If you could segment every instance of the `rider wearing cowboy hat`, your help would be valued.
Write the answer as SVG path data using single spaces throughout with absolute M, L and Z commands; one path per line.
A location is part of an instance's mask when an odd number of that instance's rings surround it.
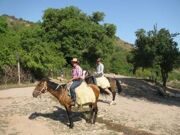
M 83 73 L 82 69 L 79 65 L 79 62 L 77 58 L 73 58 L 71 61 L 72 67 L 73 65 L 72 72 L 72 77 L 69 81 L 69 82 L 72 81 L 73 82 L 70 88 L 71 98 L 73 102 L 72 104 L 75 105 L 76 96 L 75 92 L 75 88 L 76 88 L 82 83 L 83 79 L 82 80 Z
M 102 59 L 100 58 L 99 57 L 96 61 L 96 72 L 94 76 L 94 80 L 97 85 L 99 85 L 97 83 L 97 79 L 104 76 L 104 66 L 102 62 Z M 108 88 L 104 88 L 104 89 L 107 93 L 111 95 L 111 93 L 109 89 Z M 109 81 L 108 80 L 108 82 L 109 82 Z M 109 85 L 110 85 L 110 84 L 109 83 Z
M 104 72 L 104 65 L 102 63 L 101 57 L 100 59 L 99 57 L 96 61 L 96 72 L 95 77 L 99 77 L 103 76 Z

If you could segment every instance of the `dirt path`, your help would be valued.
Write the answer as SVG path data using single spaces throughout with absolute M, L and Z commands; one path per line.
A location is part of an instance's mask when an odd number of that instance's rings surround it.
M 91 135 L 89 134 L 108 135 L 110 134 L 115 135 L 148 135 L 152 134 L 163 135 L 180 135 L 180 100 L 178 99 L 166 98 L 166 99 L 159 97 L 156 90 L 145 82 L 144 81 L 130 78 L 121 78 L 121 81 L 125 84 L 127 84 L 123 87 L 123 91 L 120 96 L 117 96 L 116 101 L 116 105 L 109 106 L 108 104 L 101 102 L 98 103 L 99 109 L 97 123 L 94 125 L 87 124 L 83 118 L 81 113 L 73 113 L 74 117 L 75 125 L 74 129 L 70 129 L 66 126 L 67 122 L 66 113 L 63 107 L 48 93 L 44 94 L 41 98 L 36 99 L 32 97 L 33 87 L 25 88 L 18 88 L 0 91 L 0 135 L 54 135 L 65 134 Z M 101 99 L 105 97 L 101 97 Z

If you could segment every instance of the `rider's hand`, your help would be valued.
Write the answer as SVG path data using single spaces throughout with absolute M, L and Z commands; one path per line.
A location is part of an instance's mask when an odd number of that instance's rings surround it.
M 72 82 L 72 80 L 74 79 L 71 79 L 66 82 L 68 83 Z

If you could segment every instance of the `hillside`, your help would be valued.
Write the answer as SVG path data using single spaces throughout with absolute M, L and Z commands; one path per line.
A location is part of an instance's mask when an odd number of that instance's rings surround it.
M 12 28 L 17 29 L 17 28 L 22 26 L 23 28 L 23 26 L 28 27 L 35 25 L 35 23 L 27 20 L 25 20 L 21 18 L 17 18 L 14 16 L 12 16 L 5 14 L 1 16 L 3 17 L 7 20 L 8 26 L 8 27 Z M 114 40 L 115 44 L 116 45 L 123 49 L 124 50 L 130 51 L 133 47 L 133 44 L 131 44 L 125 41 L 119 37 L 116 37 L 115 42 Z
M 19 18 L 19 19 L 14 16 L 10 16 L 5 14 L 1 16 L 4 17 L 6 19 L 8 26 L 9 27 L 15 29 L 16 29 L 20 27 L 29 27 L 35 24 L 35 23 L 25 20 L 21 18 Z
M 17 18 L 14 16 L 12 16 L 4 14 L 5 15 L 2 15 L 7 21 L 9 27 L 13 28 L 17 28 L 19 26 L 25 26 L 27 27 L 35 25 L 35 23 L 27 20 L 25 20 L 21 18 Z M 119 37 L 116 37 L 115 41 L 115 45 L 119 46 L 120 47 L 125 50 L 129 51 L 133 48 L 133 44 L 131 44 L 125 41 Z
M 115 44 L 116 45 L 120 47 L 125 50 L 129 51 L 133 48 L 133 44 L 131 44 L 125 41 L 118 37 L 116 37 Z

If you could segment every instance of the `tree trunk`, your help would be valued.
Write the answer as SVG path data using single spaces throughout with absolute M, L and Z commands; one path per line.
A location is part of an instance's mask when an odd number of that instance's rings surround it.
M 136 73 L 137 67 L 135 65 L 133 68 L 133 75 L 137 74 Z
M 18 60 L 17 64 L 18 74 L 18 85 L 22 84 L 21 83 L 20 68 L 20 62 Z
M 162 79 L 164 88 L 165 86 L 166 88 L 166 84 L 168 77 L 168 72 L 166 72 L 162 69 L 161 68 Z

